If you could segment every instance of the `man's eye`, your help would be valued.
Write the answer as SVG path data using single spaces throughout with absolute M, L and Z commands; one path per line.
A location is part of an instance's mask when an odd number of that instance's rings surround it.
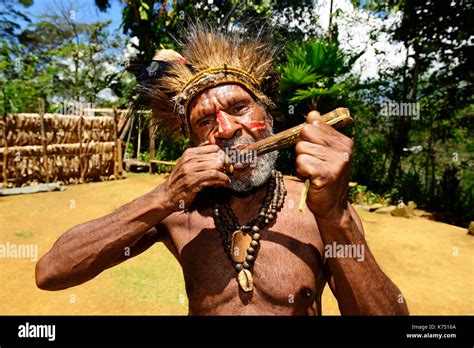
M 234 112 L 232 113 L 239 113 L 243 111 L 247 108 L 247 104 L 245 103 L 240 103 L 234 106 L 232 111 Z
M 202 127 L 207 126 L 212 124 L 212 120 L 208 119 L 204 119 L 200 121 L 199 122 L 198 125 Z

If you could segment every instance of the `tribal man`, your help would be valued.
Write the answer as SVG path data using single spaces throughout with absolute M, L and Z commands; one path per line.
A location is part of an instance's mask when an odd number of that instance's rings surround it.
M 232 157 L 247 145 L 272 134 L 273 120 L 269 111 L 274 105 L 270 97 L 275 87 L 275 73 L 273 69 L 275 50 L 258 35 L 253 39 L 241 39 L 241 30 L 223 32 L 198 23 L 190 28 L 181 54 L 168 50 L 159 51 L 146 70 L 149 76 L 141 81 L 141 98 L 147 101 L 155 120 L 171 131 L 180 130 L 190 139 L 192 146 L 184 152 L 168 178 L 152 191 L 128 203 L 109 215 L 74 227 L 60 237 L 49 252 L 36 265 L 36 283 L 41 289 L 60 290 L 86 282 L 105 270 L 143 252 L 157 242 L 163 242 L 182 266 L 189 304 L 189 315 L 321 315 L 321 295 L 327 282 L 338 302 L 341 315 L 408 315 L 408 310 L 400 291 L 378 266 L 367 245 L 361 221 L 348 199 L 350 162 L 353 151 L 353 141 L 322 121 L 315 110 L 309 114 L 296 145 L 296 169 L 299 176 L 310 181 L 305 211 L 297 210 L 303 183 L 285 178 L 274 169 L 277 153 L 273 152 L 255 158 L 251 161 L 231 161 Z M 336 252 L 325 253 L 326 247 L 353 246 L 364 253 L 363 257 Z

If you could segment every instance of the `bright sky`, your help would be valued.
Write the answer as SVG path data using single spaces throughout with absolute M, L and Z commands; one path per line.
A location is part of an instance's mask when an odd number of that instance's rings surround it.
M 388 33 L 382 32 L 382 27 L 394 27 L 401 20 L 401 12 L 387 13 L 387 18 L 383 19 L 378 15 L 359 8 L 355 8 L 350 0 L 333 0 L 333 14 L 339 9 L 341 13 L 333 20 L 338 26 L 339 31 L 338 40 L 343 50 L 349 53 L 363 53 L 354 66 L 352 72 L 358 76 L 363 81 L 369 79 L 376 79 L 381 71 L 385 71 L 402 65 L 406 58 L 406 49 L 402 43 L 393 41 Z M 322 35 L 326 32 L 329 24 L 330 0 L 314 0 L 313 6 L 307 8 L 302 11 L 298 10 L 294 12 L 289 8 L 275 22 L 289 28 L 297 28 L 305 34 L 315 30 L 317 34 Z
M 113 32 L 117 32 L 122 33 L 122 31 L 119 27 L 121 23 L 122 9 L 125 6 L 118 0 L 110 0 L 111 7 L 104 13 L 99 11 L 95 4 L 94 0 L 33 0 L 33 5 L 25 9 L 22 5 L 16 5 L 18 9 L 28 15 L 34 22 L 37 17 L 43 14 L 50 12 L 51 9 L 55 9 L 62 5 L 66 5 L 66 8 L 70 3 L 75 12 L 75 18 L 78 22 L 89 23 L 108 20 L 112 21 L 109 29 Z M 20 23 L 24 25 L 26 23 Z

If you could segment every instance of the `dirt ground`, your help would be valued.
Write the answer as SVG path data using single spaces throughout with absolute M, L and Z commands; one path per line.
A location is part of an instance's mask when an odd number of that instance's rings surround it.
M 187 302 L 182 273 L 178 264 L 162 244 L 157 244 L 141 255 L 104 272 L 89 282 L 79 286 L 56 292 L 41 291 L 35 286 L 34 277 L 35 262 L 25 258 L 0 258 L 0 272 L 2 279 L 0 286 L 0 315 L 187 315 Z M 474 315 L 474 237 L 467 235 L 465 229 L 417 217 L 407 219 L 360 211 L 367 239 L 370 248 L 384 272 L 395 282 L 404 294 L 411 314 L 418 315 Z M 70 186 L 66 191 L 7 197 L 0 197 L 0 244 L 38 245 L 40 256 L 47 252 L 57 238 L 71 227 L 109 213 L 136 197 L 149 191 L 164 179 L 160 176 L 151 176 L 147 174 L 129 174 L 126 180 Z M 337 303 L 327 286 L 323 295 L 323 314 L 339 315 Z

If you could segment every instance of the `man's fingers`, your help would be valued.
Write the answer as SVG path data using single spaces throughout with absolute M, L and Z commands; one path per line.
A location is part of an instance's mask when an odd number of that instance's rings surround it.
M 306 121 L 308 124 L 305 128 L 309 126 L 313 126 L 312 130 L 318 129 L 318 128 L 324 131 L 328 134 L 330 135 L 334 135 L 339 133 L 332 127 L 327 124 L 322 118 L 319 112 L 314 110 L 310 112 L 309 112 L 307 116 L 306 117 Z
M 302 129 L 299 137 L 300 141 L 307 141 L 315 144 L 319 144 L 325 146 L 330 147 L 337 151 L 343 152 L 347 151 L 346 143 L 352 141 L 344 135 L 325 123 L 321 120 L 317 120 L 310 124 L 306 124 Z
M 208 146 L 196 147 L 192 147 L 185 150 L 182 155 L 179 159 L 178 159 L 176 168 L 177 167 L 183 163 L 196 159 L 196 155 L 197 156 L 208 154 L 216 153 L 221 149 L 216 145 L 206 145 Z
M 228 156 L 222 149 L 218 148 L 218 150 L 219 151 L 210 153 L 198 154 L 193 155 L 190 159 L 199 162 L 207 161 L 212 160 L 218 161 L 224 164 L 226 167 L 232 163 L 231 159 Z
M 315 176 L 317 172 L 318 164 L 318 160 L 312 156 L 307 154 L 301 154 L 296 157 L 296 170 L 298 175 L 302 178 L 310 178 Z
M 201 187 L 218 186 L 228 187 L 230 184 L 230 178 L 225 174 L 217 170 L 208 170 L 201 173 L 200 174 L 200 184 L 199 184 Z
M 226 172 L 230 174 L 232 174 L 234 170 L 233 164 L 232 163 L 228 163 L 227 165 L 226 163 Z
M 221 172 L 225 170 L 225 164 L 220 161 L 212 159 L 210 160 L 202 161 L 194 163 L 190 166 L 190 172 L 204 172 L 210 170 L 217 170 L 221 171 Z
M 302 154 L 297 156 L 296 161 L 296 165 L 297 173 L 300 178 L 305 178 L 310 179 L 311 183 L 314 187 L 318 189 L 322 187 L 328 180 L 332 178 L 331 173 L 331 169 L 328 163 L 320 160 L 312 156 L 306 154 Z
M 234 169 L 231 159 L 227 155 L 221 148 L 216 145 L 210 145 L 199 148 L 191 148 L 185 151 L 185 154 L 179 159 L 178 164 L 187 166 L 186 172 L 193 172 L 211 170 L 219 170 L 231 174 Z M 203 150 L 204 148 L 208 149 Z
M 198 163 L 201 162 L 213 161 L 222 163 L 222 164 L 226 162 L 226 161 L 230 161 L 227 157 L 223 151 L 219 151 L 215 153 L 210 153 L 197 155 L 192 157 L 190 157 L 190 161 Z
M 230 174 L 233 173 L 234 168 L 231 160 L 224 151 L 220 150 L 218 153 L 220 157 L 220 161 L 223 163 L 225 171 Z
M 206 154 L 211 153 L 215 153 L 222 149 L 220 149 L 220 147 L 214 144 L 210 145 L 208 145 L 195 147 L 189 148 L 185 151 L 185 154 L 193 155 Z
M 328 146 L 330 141 L 330 138 L 324 128 L 320 127 L 314 123 L 310 123 L 312 124 L 307 124 L 303 127 L 299 136 L 300 140 L 306 141 L 321 145 Z M 314 122 L 323 123 L 325 122 L 319 121 Z
M 311 123 L 318 119 L 322 119 L 321 118 L 320 112 L 312 110 L 314 111 L 309 112 L 306 118 L 306 121 L 309 123 Z
M 225 152 L 220 149 L 217 153 L 217 157 L 216 159 L 221 165 L 222 163 L 222 169 L 224 169 L 226 173 L 232 173 L 234 169 L 231 159 L 229 158 Z
M 328 159 L 327 158 L 328 147 L 320 144 L 316 144 L 311 142 L 305 141 L 298 141 L 295 147 L 296 153 L 298 155 L 302 154 L 306 154 L 317 157 L 318 158 L 324 161 Z

